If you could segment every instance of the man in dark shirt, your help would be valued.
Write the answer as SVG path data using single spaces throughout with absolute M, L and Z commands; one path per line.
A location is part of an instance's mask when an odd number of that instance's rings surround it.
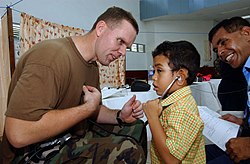
M 250 83 L 250 57 L 249 59 L 250 51 L 250 23 L 246 20 L 240 17 L 231 17 L 233 18 L 223 20 L 216 25 L 209 33 L 209 40 L 212 45 L 214 53 L 217 53 L 221 61 L 229 64 L 233 68 L 239 68 L 243 66 L 242 70 L 248 84 L 248 88 L 247 91 L 248 95 L 247 106 L 245 112 L 244 119 L 239 118 L 235 116 L 229 114 L 222 116 L 222 119 L 235 123 L 241 126 L 239 133 L 239 137 L 235 138 L 231 138 L 226 144 L 226 153 L 222 151 L 216 151 L 213 147 L 209 145 L 206 147 L 207 159 L 207 163 L 227 163 L 227 164 L 236 162 L 237 163 L 250 163 L 250 130 L 249 126 L 250 118 L 249 120 L 250 94 L 250 89 L 249 91 Z

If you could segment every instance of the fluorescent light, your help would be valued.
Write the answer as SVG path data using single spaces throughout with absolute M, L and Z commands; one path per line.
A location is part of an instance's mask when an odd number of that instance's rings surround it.
M 242 7 L 244 8 L 240 8 L 227 11 L 221 12 L 221 14 L 227 14 L 241 11 L 246 10 L 250 9 L 248 8 L 250 7 Z
M 242 16 L 242 18 L 246 19 L 250 18 L 250 15 L 245 15 L 247 16 Z

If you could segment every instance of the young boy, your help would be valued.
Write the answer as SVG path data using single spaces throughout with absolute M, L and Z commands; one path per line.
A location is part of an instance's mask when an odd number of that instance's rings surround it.
M 153 84 L 155 92 L 162 98 L 149 101 L 143 104 L 143 109 L 148 121 L 152 135 L 152 142 L 150 151 L 152 163 L 196 163 L 201 164 L 206 162 L 206 159 L 204 145 L 204 139 L 202 133 L 204 126 L 203 122 L 199 115 L 197 105 L 193 97 L 189 86 L 193 83 L 200 66 L 200 55 L 194 46 L 190 43 L 186 41 L 181 41 L 173 42 L 165 41 L 157 46 L 153 53 L 152 52 L 155 73 L 153 76 Z

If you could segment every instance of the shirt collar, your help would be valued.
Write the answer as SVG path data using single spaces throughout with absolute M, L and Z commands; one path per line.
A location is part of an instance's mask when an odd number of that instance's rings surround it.
M 250 57 L 248 57 L 248 58 L 244 66 L 244 67 L 249 69 L 250 67 Z
M 191 94 L 191 91 L 190 86 L 186 86 L 182 88 L 177 90 L 168 96 L 168 97 L 161 101 L 162 106 L 167 106 L 178 101 L 184 97 L 189 94 Z
M 248 78 L 247 77 L 249 76 L 250 68 L 250 58 L 249 56 L 245 64 L 244 65 L 243 69 L 243 73 L 247 80 Z

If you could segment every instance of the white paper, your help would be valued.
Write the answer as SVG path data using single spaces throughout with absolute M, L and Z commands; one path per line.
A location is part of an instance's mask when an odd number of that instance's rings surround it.
M 104 87 L 101 91 L 102 95 L 102 99 L 108 98 L 114 96 L 122 96 L 120 95 L 124 96 L 124 93 L 126 96 L 126 88 L 112 88 Z
M 226 144 L 228 140 L 232 138 L 236 138 L 240 126 L 236 124 L 219 118 L 221 115 L 212 110 L 205 106 L 200 106 L 198 107 L 199 109 L 200 117 L 201 117 L 204 123 L 204 127 L 203 134 L 205 136 L 211 141 L 219 147 L 224 151 L 226 150 L 225 144 Z

